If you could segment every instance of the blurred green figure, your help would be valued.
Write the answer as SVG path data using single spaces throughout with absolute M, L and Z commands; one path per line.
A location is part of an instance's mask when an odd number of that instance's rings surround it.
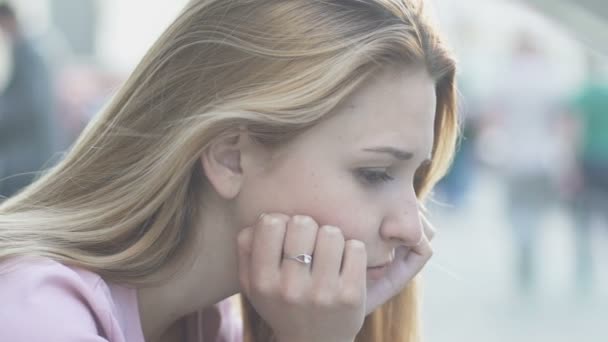
M 572 199 L 574 204 L 576 223 L 577 282 L 580 290 L 585 291 L 589 288 L 592 279 L 592 249 L 590 236 L 593 221 L 599 215 L 603 215 L 603 226 L 608 225 L 608 83 L 608 79 L 602 71 L 602 63 L 606 68 L 606 61 L 596 57 L 590 56 L 588 60 L 588 76 L 579 93 L 575 96 L 572 106 L 573 117 L 577 131 L 576 137 L 577 189 Z

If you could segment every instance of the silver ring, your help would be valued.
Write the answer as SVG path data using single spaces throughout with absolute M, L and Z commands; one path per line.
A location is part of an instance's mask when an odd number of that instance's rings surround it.
M 312 260 L 312 256 L 308 254 L 298 254 L 300 255 L 292 256 L 284 255 L 284 259 L 293 260 L 306 265 L 311 264 Z

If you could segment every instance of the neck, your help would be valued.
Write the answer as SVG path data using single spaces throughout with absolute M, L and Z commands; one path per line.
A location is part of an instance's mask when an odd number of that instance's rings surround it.
M 196 237 L 196 243 L 192 245 L 198 252 L 188 254 L 192 255 L 185 264 L 189 267 L 184 267 L 161 284 L 150 287 L 142 287 L 138 291 L 139 310 L 143 332 L 146 340 L 154 341 L 162 335 L 174 322 L 191 313 L 213 305 L 239 291 L 238 275 L 237 271 L 236 240 L 237 229 L 232 229 L 229 215 L 217 214 L 222 212 L 218 207 L 213 210 L 201 210 L 209 214 L 201 213 L 201 223 L 193 230 L 200 232 Z M 160 271 L 160 275 L 170 274 L 171 265 Z

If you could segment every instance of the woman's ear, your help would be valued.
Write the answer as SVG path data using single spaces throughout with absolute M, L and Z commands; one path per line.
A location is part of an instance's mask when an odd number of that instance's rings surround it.
M 204 172 L 209 182 L 221 197 L 227 199 L 232 199 L 237 196 L 240 191 L 244 178 L 243 169 L 241 164 L 244 140 L 248 138 L 244 134 L 234 133 L 236 134 L 225 136 L 220 136 L 213 141 L 208 148 L 204 150 L 201 156 L 201 161 Z

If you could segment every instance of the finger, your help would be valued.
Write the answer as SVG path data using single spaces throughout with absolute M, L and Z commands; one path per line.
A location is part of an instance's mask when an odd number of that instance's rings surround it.
M 333 288 L 338 283 L 344 250 L 345 244 L 344 238 L 342 232 L 338 227 L 330 226 L 322 226 L 317 233 L 317 240 L 314 252 L 315 256 L 312 267 L 313 279 L 318 282 L 321 282 L 328 287 Z
M 432 256 L 433 252 L 429 240 L 424 236 L 420 244 L 412 248 L 400 247 L 397 249 L 394 263 L 388 273 L 392 284 L 395 286 L 400 287 L 405 286 L 406 283 L 416 276 Z
M 311 265 L 303 264 L 287 257 L 294 257 L 302 254 L 313 255 L 315 250 L 315 245 L 318 227 L 317 223 L 310 216 L 295 215 L 288 220 L 284 246 L 283 248 L 284 254 L 281 267 L 285 278 L 290 286 L 301 286 L 307 284 L 311 277 Z
M 360 240 L 349 240 L 345 242 L 343 261 L 343 265 L 341 275 L 343 283 L 348 284 L 362 284 L 364 290 L 365 289 L 366 283 L 367 255 L 365 245 Z
M 237 237 L 238 257 L 239 280 L 242 288 L 245 294 L 249 294 L 250 272 L 251 249 L 252 247 L 251 245 L 253 241 L 253 227 L 247 227 L 240 232 Z
M 265 214 L 257 222 L 254 230 L 251 257 L 250 279 L 257 279 L 256 283 L 261 282 L 272 284 L 277 284 L 280 274 L 279 269 L 285 235 L 286 225 L 286 218 L 281 216 L 272 214 Z
M 366 308 L 366 314 L 369 314 L 379 306 L 402 291 L 405 286 L 416 276 L 433 254 L 428 239 L 424 238 L 416 251 L 404 246 L 398 247 L 395 252 L 395 260 L 390 264 L 385 278 L 380 281 L 375 282 L 368 287 L 367 296 L 368 300 Z

